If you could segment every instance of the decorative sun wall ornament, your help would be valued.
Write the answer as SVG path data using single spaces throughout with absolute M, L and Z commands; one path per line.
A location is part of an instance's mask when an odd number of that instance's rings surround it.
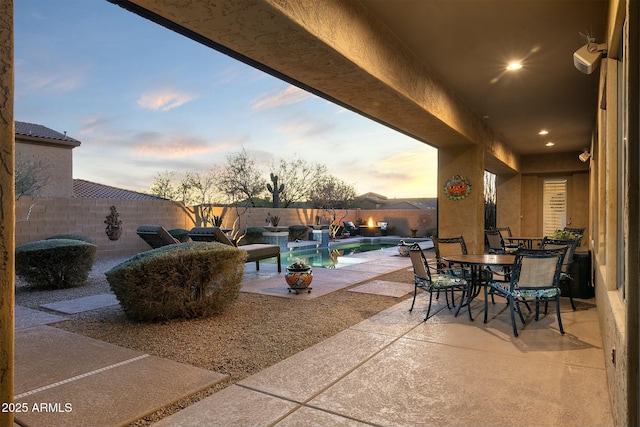
M 446 181 L 444 188 L 445 195 L 452 200 L 460 200 L 466 197 L 470 194 L 471 190 L 471 183 L 464 177 L 459 175 L 455 175 Z

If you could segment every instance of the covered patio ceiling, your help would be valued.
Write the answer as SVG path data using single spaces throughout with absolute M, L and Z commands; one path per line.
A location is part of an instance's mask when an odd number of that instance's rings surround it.
M 598 103 L 598 68 L 590 75 L 581 73 L 573 65 L 573 53 L 585 44 L 587 34 L 604 44 L 607 0 L 322 0 L 191 0 L 183 3 L 170 0 L 109 0 L 211 47 L 436 147 L 464 144 L 483 144 L 489 158 L 499 159 L 495 167 L 516 170 L 524 156 L 569 153 L 576 156 L 590 144 Z M 520 59 L 524 68 L 516 72 L 505 72 L 506 63 Z M 549 130 L 549 135 L 538 135 L 542 129 Z

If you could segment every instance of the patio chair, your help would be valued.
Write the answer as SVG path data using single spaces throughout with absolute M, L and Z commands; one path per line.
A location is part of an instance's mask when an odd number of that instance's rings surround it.
M 531 249 L 519 248 L 516 253 L 513 265 L 509 273 L 509 281 L 490 280 L 484 291 L 485 308 L 484 323 L 487 323 L 488 315 L 488 294 L 493 294 L 501 296 L 507 299 L 510 310 L 510 314 L 514 336 L 518 336 L 515 314 L 517 311 L 523 326 L 525 321 L 520 308 L 520 303 L 535 302 L 536 306 L 535 321 L 539 320 L 540 302 L 545 302 L 545 315 L 547 311 L 547 303 L 555 300 L 557 320 L 560 332 L 564 335 L 560 311 L 560 293 L 559 283 L 563 260 L 567 249 L 565 246 L 559 249 Z
M 505 251 L 506 249 L 508 253 L 515 253 L 515 252 L 520 245 L 516 243 L 512 243 L 511 241 L 507 242 L 505 240 L 504 245 Z M 494 229 L 499 231 L 503 238 L 503 242 L 505 236 L 508 237 L 513 237 L 510 227 L 506 226 L 508 227 L 495 227 Z
M 354 236 L 360 234 L 360 228 L 357 226 L 351 221 L 345 221 L 343 222 L 344 228 L 351 236 Z
M 572 297 L 571 282 L 573 280 L 569 274 L 569 270 L 572 264 L 575 251 L 578 245 L 578 240 L 574 239 L 553 239 L 548 237 L 544 237 L 540 249 L 559 249 L 563 247 L 567 248 L 562 265 L 560 281 L 560 285 L 564 285 L 567 289 L 569 299 L 573 310 L 575 311 L 576 307 Z
M 505 243 L 504 239 L 500 230 L 496 229 L 485 230 L 485 242 L 488 247 L 488 254 L 514 254 L 519 246 L 517 245 L 509 245 Z
M 140 225 L 136 231 L 139 236 L 153 249 L 168 245 L 181 243 L 180 241 L 174 238 L 164 227 L 157 225 Z
M 428 261 L 421 247 L 416 242 L 409 247 L 409 252 L 413 267 L 414 273 L 414 292 L 412 304 L 409 312 L 412 312 L 415 303 L 418 287 L 429 293 L 429 299 L 425 321 L 429 318 L 433 297 L 433 292 L 445 291 L 447 307 L 451 311 L 448 294 L 451 293 L 453 307 L 455 307 L 454 300 L 455 296 L 454 291 L 462 291 L 458 308 L 455 315 L 457 316 L 463 304 L 464 299 L 470 292 L 468 281 L 463 278 L 455 276 L 451 274 L 436 272 L 432 274 L 431 270 L 436 270 L 436 268 L 429 265 Z M 473 320 L 471 313 L 470 304 L 467 304 L 470 321 Z
M 488 254 L 507 254 L 503 238 L 500 231 L 496 229 L 490 229 L 485 231 L 485 242 L 488 248 Z
M 218 227 L 195 227 L 190 230 L 189 235 L 194 241 L 215 241 L 226 245 L 233 246 L 246 251 L 247 255 L 246 262 L 256 262 L 256 270 L 259 270 L 259 261 L 263 259 L 273 258 L 277 258 L 277 264 L 278 272 L 281 272 L 281 254 L 279 245 L 265 244 L 260 244 L 238 245 L 233 241 Z

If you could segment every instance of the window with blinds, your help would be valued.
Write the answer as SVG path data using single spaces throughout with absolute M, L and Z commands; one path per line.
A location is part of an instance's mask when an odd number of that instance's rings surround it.
M 549 179 L 543 181 L 543 235 L 549 235 L 559 229 L 563 229 L 566 225 L 567 190 L 567 179 Z

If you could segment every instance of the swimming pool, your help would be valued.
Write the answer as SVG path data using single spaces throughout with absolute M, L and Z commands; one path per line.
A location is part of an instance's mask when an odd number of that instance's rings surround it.
M 360 263 L 367 261 L 366 259 L 355 257 L 350 257 L 350 255 L 359 253 L 386 249 L 398 246 L 394 243 L 364 243 L 360 243 L 340 244 L 327 247 L 308 250 L 293 250 L 282 254 L 281 261 L 284 268 L 289 265 L 297 259 L 302 259 L 312 267 L 323 268 L 337 268 Z

